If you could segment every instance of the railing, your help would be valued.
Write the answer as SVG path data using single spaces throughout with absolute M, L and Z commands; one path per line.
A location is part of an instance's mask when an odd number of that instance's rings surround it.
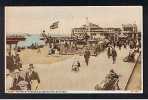
M 126 91 L 130 81 L 135 69 L 137 64 L 138 64 L 139 60 L 140 58 L 141 60 L 141 51 L 138 56 L 134 65 L 134 67 L 127 82 L 125 88 Z

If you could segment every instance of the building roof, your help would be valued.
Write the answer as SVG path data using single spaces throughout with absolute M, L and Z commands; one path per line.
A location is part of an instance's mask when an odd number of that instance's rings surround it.
M 89 28 L 101 28 L 102 29 L 99 25 L 91 23 L 90 23 L 87 25 L 85 24 L 81 26 L 85 28 L 91 27 Z
M 122 24 L 123 27 L 132 27 L 136 25 L 133 24 Z

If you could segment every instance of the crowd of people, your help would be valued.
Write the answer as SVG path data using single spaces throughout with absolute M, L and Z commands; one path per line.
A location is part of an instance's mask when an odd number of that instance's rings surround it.
M 56 55 L 60 54 L 60 48 L 58 44 L 52 43 L 50 45 L 49 43 L 48 55 L 56 54 Z
M 108 42 L 105 43 L 105 42 L 100 45 L 101 44 L 95 44 L 94 48 L 95 47 L 94 49 L 93 46 L 86 44 L 87 45 L 83 45 L 85 46 L 80 50 L 83 51 L 84 60 L 87 66 L 89 65 L 89 61 L 92 55 L 91 49 L 93 49 L 93 51 L 96 57 L 97 55 L 98 57 L 98 54 L 105 50 L 107 51 L 107 53 L 108 59 L 112 58 L 112 63 L 115 64 L 116 64 L 117 56 L 121 54 L 118 54 L 119 52 L 117 52 L 117 48 L 120 51 L 124 48 L 125 49 L 129 50 L 129 54 L 124 56 L 126 57 L 122 60 L 125 62 L 135 62 L 135 57 L 136 53 L 140 53 L 141 44 L 140 40 L 136 39 L 126 38 L 122 39 L 122 38 L 117 39 L 119 40 L 109 40 L 108 38 Z M 81 63 L 80 61 L 79 63 Z
M 18 69 L 22 67 L 21 61 L 19 53 L 14 54 L 16 55 L 12 54 L 10 53 L 12 52 L 9 52 L 7 58 L 6 56 L 7 62 L 7 69 L 11 72 L 12 72 L 16 69 Z
M 8 54 L 6 58 L 7 59 L 6 74 L 6 83 L 7 87 L 6 85 L 7 90 L 34 90 L 38 89 L 39 86 L 38 86 L 40 82 L 40 79 L 38 73 L 34 70 L 34 66 L 33 64 L 29 64 L 27 69 L 25 69 L 22 65 L 22 63 L 19 52 L 21 51 L 18 52 L 18 49 L 14 49 L 14 53 L 15 51 L 14 55 L 12 52 L 8 52 Z
M 49 44 L 48 55 L 54 54 L 58 54 L 59 55 L 61 53 L 62 49 L 65 49 L 65 52 L 68 53 L 68 50 L 71 50 L 74 54 L 80 49 L 81 53 L 82 51 L 83 53 L 84 60 L 87 66 L 88 66 L 90 62 L 89 61 L 91 57 L 92 53 L 91 54 L 90 48 L 92 49 L 93 48 L 93 51 L 95 55 L 96 56 L 105 49 L 107 50 L 107 55 L 109 60 L 111 57 L 114 65 L 116 63 L 117 55 L 118 57 L 117 50 L 115 49 L 119 48 L 120 51 L 123 48 L 127 49 L 128 46 L 130 48 L 129 55 L 122 61 L 129 61 L 129 60 L 134 62 L 135 61 L 134 58 L 136 52 L 140 52 L 141 45 L 140 41 L 132 39 L 131 40 L 127 39 L 121 40 L 123 39 L 120 39 L 115 41 L 110 39 L 108 43 L 99 44 L 95 44 L 94 48 L 92 47 L 88 47 L 90 46 L 87 44 L 83 45 L 83 47 L 81 48 L 75 43 L 70 43 L 66 42 L 63 44 L 57 44 L 55 43 Z M 16 55 L 12 55 L 9 51 L 7 58 L 7 71 L 6 69 L 7 89 L 10 90 L 36 90 L 39 88 L 40 80 L 38 73 L 34 70 L 34 66 L 33 64 L 29 64 L 28 69 L 26 70 L 23 69 L 19 53 L 16 53 Z M 80 66 L 81 66 L 81 62 L 77 61 L 76 64 L 76 68 L 74 64 L 72 67 L 72 69 L 76 71 L 79 70 Z M 39 47 L 37 52 L 40 53 L 41 51 Z M 32 47 L 34 47 L 33 45 Z
M 135 59 L 135 56 L 136 52 L 140 52 L 141 44 L 140 40 L 136 39 L 124 38 L 125 39 L 121 39 L 114 41 L 110 40 L 110 41 L 107 46 L 107 54 L 108 58 L 112 57 L 113 61 L 113 65 L 116 61 L 117 56 L 117 52 L 116 49 L 118 48 L 120 51 L 123 47 L 125 49 L 129 48 L 129 53 L 126 58 L 122 60 L 128 62 L 133 61 L 134 63 Z
M 37 90 L 39 88 L 40 80 L 38 73 L 34 70 L 34 66 L 33 64 L 29 64 L 29 68 L 25 70 L 25 69 L 22 68 L 16 69 L 12 72 L 9 71 L 9 69 L 6 69 L 6 82 L 7 80 L 6 84 L 7 90 Z

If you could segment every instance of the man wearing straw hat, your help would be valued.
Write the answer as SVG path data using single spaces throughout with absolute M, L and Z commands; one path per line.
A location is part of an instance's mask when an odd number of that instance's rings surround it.
M 34 68 L 33 64 L 29 64 L 29 70 L 28 75 L 30 82 L 30 89 L 33 90 L 37 90 L 39 87 L 38 86 L 40 82 L 40 79 L 38 73 L 34 71 Z

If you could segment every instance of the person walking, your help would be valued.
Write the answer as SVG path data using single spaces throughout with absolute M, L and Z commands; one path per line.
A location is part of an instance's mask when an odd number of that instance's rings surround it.
M 29 64 L 29 69 L 28 74 L 27 72 L 30 82 L 30 90 L 37 90 L 39 88 L 40 80 L 38 73 L 35 71 L 34 72 L 34 68 L 33 64 Z
M 99 46 L 98 45 L 94 46 L 96 47 L 94 52 L 95 56 L 97 56 L 99 52 Z
M 37 53 L 41 53 L 40 46 L 39 48 L 38 46 Z
M 89 48 L 87 48 L 84 53 L 84 57 L 86 65 L 88 66 L 90 55 L 90 51 L 87 49 Z
M 112 54 L 111 52 L 111 48 L 112 47 L 108 46 L 107 54 L 108 58 L 109 59 Z
M 17 53 L 14 59 L 15 59 L 15 64 L 17 69 L 19 69 L 19 64 L 21 64 L 21 60 L 19 54 Z
M 112 55 L 113 63 L 114 65 L 116 61 L 117 53 L 115 49 L 116 48 L 112 48 Z
M 126 49 L 126 42 L 123 44 L 125 49 Z
M 122 45 L 120 41 L 119 44 L 119 50 L 121 50 Z

